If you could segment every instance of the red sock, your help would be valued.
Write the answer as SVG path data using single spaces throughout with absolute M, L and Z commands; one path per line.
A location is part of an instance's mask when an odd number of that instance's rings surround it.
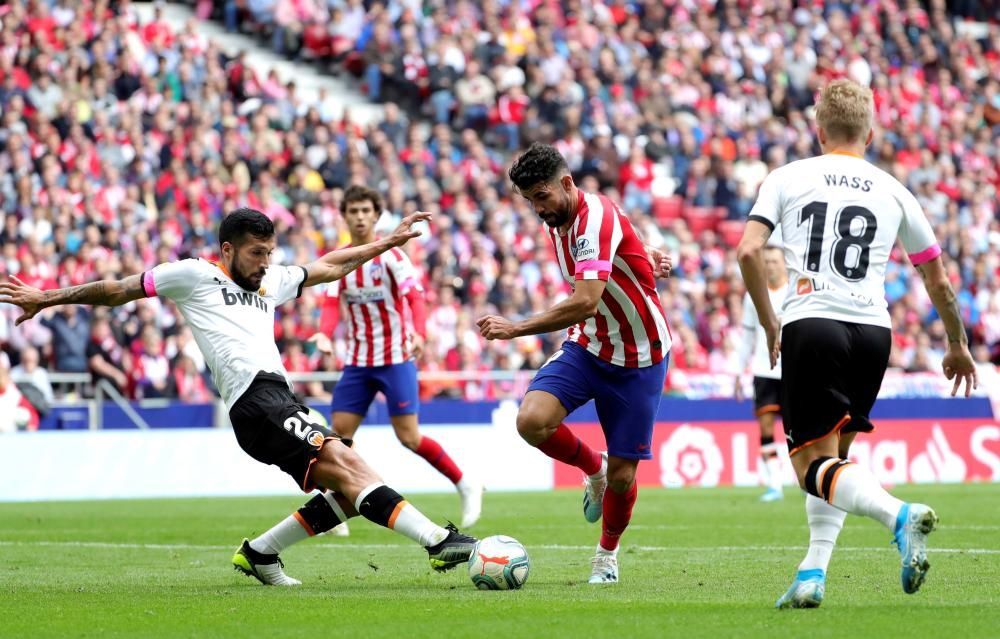
M 436 441 L 426 436 L 422 436 L 419 444 L 417 448 L 414 452 L 423 458 L 453 483 L 457 484 L 461 480 L 463 473 L 458 467 L 452 459 Z
M 602 458 L 600 454 L 592 449 L 575 436 L 565 424 L 560 424 L 554 433 L 545 441 L 536 447 L 553 459 L 578 468 L 588 475 L 593 475 L 600 471 L 602 464 Z
M 637 483 L 633 482 L 632 486 L 624 493 L 616 493 L 609 488 L 604 494 L 602 520 L 602 534 L 600 540 L 600 546 L 606 550 L 614 550 L 618 547 L 620 538 L 630 521 L 633 507 L 637 498 Z

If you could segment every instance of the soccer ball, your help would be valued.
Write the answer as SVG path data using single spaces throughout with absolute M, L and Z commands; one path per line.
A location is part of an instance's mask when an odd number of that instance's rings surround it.
M 477 588 L 483 590 L 509 590 L 520 589 L 527 580 L 530 568 L 530 560 L 524 546 L 514 538 L 502 535 L 494 535 L 481 540 L 476 544 L 468 561 L 468 567 L 470 578 Z

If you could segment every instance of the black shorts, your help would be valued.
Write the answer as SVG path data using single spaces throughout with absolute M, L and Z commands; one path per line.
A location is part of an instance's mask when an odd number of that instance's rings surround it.
M 244 451 L 258 461 L 277 466 L 292 477 L 303 491 L 310 492 L 317 487 L 309 478 L 309 471 L 319 451 L 328 440 L 340 438 L 324 425 L 314 422 L 309 413 L 309 408 L 297 399 L 281 375 L 261 372 L 257 375 L 251 385 L 235 403 L 229 413 L 237 441 Z
M 755 376 L 753 381 L 754 395 L 754 404 L 755 416 L 759 417 L 768 413 L 780 413 L 781 409 L 781 380 L 777 379 Z
M 869 419 L 869 414 L 878 394 L 887 367 L 891 346 L 891 331 L 887 328 L 864 324 L 850 323 L 827 319 L 811 318 L 795 321 L 783 327 L 781 338 L 782 382 L 781 402 L 784 430 L 791 454 L 834 432 L 871 432 L 874 428 Z

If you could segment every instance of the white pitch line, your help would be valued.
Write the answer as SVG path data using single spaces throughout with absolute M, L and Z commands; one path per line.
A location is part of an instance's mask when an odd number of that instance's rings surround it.
M 237 546 L 231 545 L 119 543 L 113 542 L 12 540 L 0 540 L 0 546 L 76 547 L 85 548 L 160 550 L 232 550 Z M 623 547 L 627 550 L 665 552 L 742 552 L 746 551 L 761 552 L 804 551 L 807 546 L 782 546 L 764 545 L 742 546 L 631 546 L 627 544 Z M 376 550 L 414 548 L 409 544 L 318 543 L 311 545 L 326 548 L 350 550 Z M 991 555 L 1000 554 L 1000 549 L 990 548 L 941 548 L 929 547 L 929 553 Z M 576 545 L 541 544 L 528 546 L 532 549 L 560 551 L 593 551 L 594 545 Z M 888 545 L 884 547 L 836 547 L 837 552 L 883 552 L 891 549 Z

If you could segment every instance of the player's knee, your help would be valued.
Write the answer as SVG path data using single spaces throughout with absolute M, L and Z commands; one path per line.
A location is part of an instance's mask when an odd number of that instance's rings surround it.
M 335 419 L 332 424 L 333 431 L 339 436 L 343 438 L 353 438 L 356 429 L 346 422 L 337 420 Z
M 421 438 L 419 432 L 415 430 L 411 432 L 408 430 L 401 431 L 397 430 L 396 435 L 398 440 L 403 446 L 412 451 L 415 451 L 419 446 Z
M 615 467 L 609 467 L 607 478 L 609 489 L 616 493 L 623 493 L 629 490 L 635 480 L 636 468 L 631 465 L 623 465 Z
M 522 406 L 517 417 L 516 424 L 519 435 L 527 442 L 532 445 L 536 446 L 547 440 L 558 425 L 559 424 L 549 426 L 547 417 L 541 412 L 530 407 Z

